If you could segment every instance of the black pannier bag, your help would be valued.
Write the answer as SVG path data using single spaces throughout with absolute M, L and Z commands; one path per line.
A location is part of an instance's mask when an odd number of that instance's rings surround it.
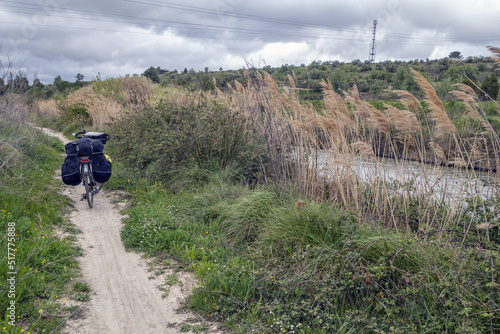
M 88 156 L 92 155 L 93 148 L 92 147 L 92 142 L 93 140 L 89 138 L 81 138 L 77 140 L 70 142 L 69 143 L 65 145 L 66 154 L 69 155 Z M 101 153 L 102 151 L 102 142 L 101 144 Z
M 93 175 L 95 181 L 99 183 L 107 182 L 111 176 L 111 162 L 107 160 L 107 159 L 103 152 L 104 145 L 101 140 L 94 140 L 90 138 L 81 138 L 65 145 L 65 150 L 67 155 L 61 169 L 61 176 L 64 184 L 75 186 L 79 185 L 82 181 L 79 169 L 79 156 L 91 156 Z
M 76 186 L 80 184 L 82 180 L 81 175 L 79 169 L 79 157 L 76 155 L 68 155 L 65 159 L 62 165 L 61 170 L 61 175 L 63 183 L 67 185 Z
M 91 145 L 92 143 L 92 167 L 93 177 L 96 182 L 101 183 L 107 182 L 110 179 L 112 171 L 112 165 L 103 152 L 103 148 L 104 146 L 101 140 L 92 140 Z
M 108 181 L 110 179 L 112 171 L 112 164 L 103 153 L 92 154 L 92 169 L 94 180 L 99 183 L 103 183 Z

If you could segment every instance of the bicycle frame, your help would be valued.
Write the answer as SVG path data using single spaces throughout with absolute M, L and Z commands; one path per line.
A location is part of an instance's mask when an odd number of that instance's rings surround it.
M 87 199 L 88 204 L 91 209 L 93 206 L 93 199 L 94 195 L 98 193 L 101 189 L 103 185 L 102 183 L 99 185 L 94 181 L 92 171 L 91 156 L 79 156 L 80 166 L 80 173 L 82 177 L 82 182 L 85 189 L 85 194 L 82 195 L 82 200 Z

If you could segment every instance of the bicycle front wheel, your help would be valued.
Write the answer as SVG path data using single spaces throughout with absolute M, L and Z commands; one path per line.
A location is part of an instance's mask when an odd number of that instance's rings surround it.
M 92 181 L 89 175 L 90 174 L 84 174 L 83 179 L 84 184 L 85 188 L 85 196 L 87 200 L 89 208 L 92 208 L 93 206 L 93 198 L 94 194 Z

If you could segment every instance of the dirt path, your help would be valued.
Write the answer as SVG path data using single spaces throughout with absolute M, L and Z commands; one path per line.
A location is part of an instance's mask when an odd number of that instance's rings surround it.
M 185 273 L 168 272 L 158 276 L 148 270 L 151 266 L 139 254 L 125 251 L 120 237 L 121 221 L 123 217 L 120 213 L 120 208 L 123 204 L 117 203 L 118 195 L 102 190 L 94 199 L 94 208 L 90 209 L 85 201 L 80 201 L 83 186 L 67 187 L 63 191 L 74 201 L 75 209 L 69 216 L 69 220 L 84 233 L 76 235 L 85 255 L 78 258 L 83 276 L 82 280 L 90 285 L 91 300 L 80 307 L 84 317 L 68 320 L 62 333 L 92 334 L 129 333 L 139 334 L 158 333 L 184 333 L 197 322 L 191 322 L 194 317 L 181 309 L 181 300 L 186 297 L 194 281 Z M 167 274 L 177 274 L 177 284 L 170 286 L 166 294 L 158 288 L 163 285 Z M 69 142 L 62 135 L 51 133 L 48 129 L 43 131 L 59 138 L 65 142 Z M 220 333 L 212 324 L 207 332 Z

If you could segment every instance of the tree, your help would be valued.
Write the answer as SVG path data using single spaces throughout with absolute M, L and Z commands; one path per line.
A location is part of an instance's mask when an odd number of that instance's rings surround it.
M 61 82 L 63 81 L 60 75 L 59 75 L 55 77 L 54 80 L 53 84 L 56 85 Z
M 415 95 L 419 95 L 420 91 L 420 87 L 415 80 L 413 75 L 410 70 L 409 66 L 399 66 L 396 71 L 392 79 L 392 88 L 399 90 L 405 90 Z
M 85 76 L 80 73 L 78 73 L 75 77 L 77 82 L 83 81 L 84 77 Z
M 481 89 L 490 97 L 494 100 L 496 100 L 497 99 L 500 88 L 500 84 L 497 76 L 494 72 L 485 78 L 481 86 Z
M 146 70 L 142 75 L 148 78 L 155 83 L 160 83 L 160 78 L 157 69 L 152 66 Z
M 449 58 L 454 59 L 461 59 L 464 57 L 460 54 L 462 53 L 458 51 L 454 51 L 449 54 Z
M 9 90 L 13 92 L 21 93 L 25 93 L 29 88 L 29 82 L 24 73 L 20 72 L 18 72 L 15 77 L 14 79 L 12 75 L 10 79 L 9 80 Z

